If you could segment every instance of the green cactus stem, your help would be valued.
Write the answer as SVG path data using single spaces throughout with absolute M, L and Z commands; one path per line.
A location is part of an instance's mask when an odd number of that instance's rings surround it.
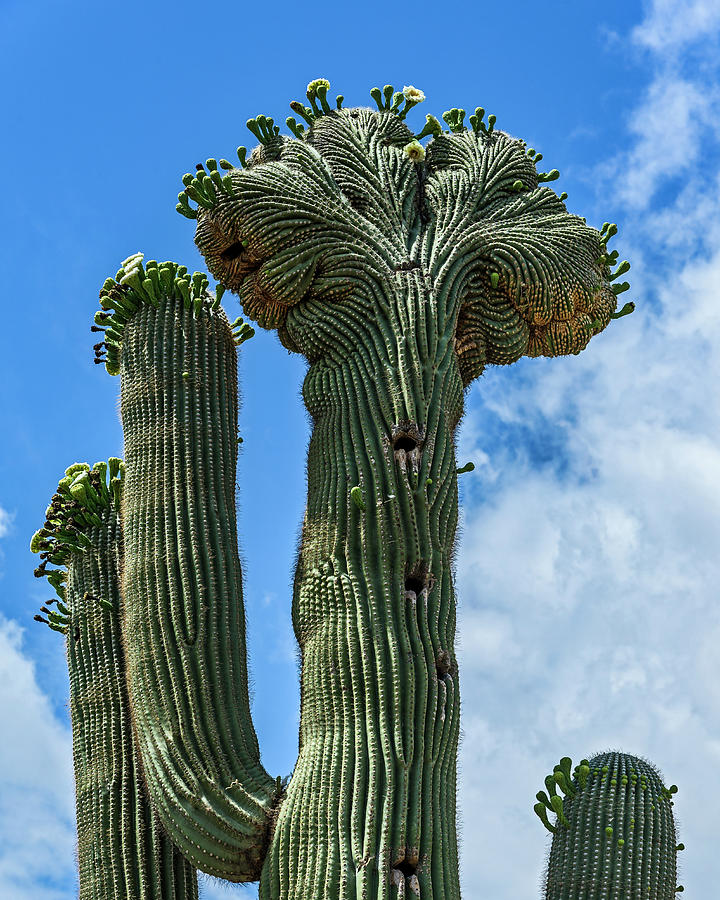
M 671 799 L 678 787 L 666 788 L 657 769 L 645 760 L 622 753 L 608 752 L 599 754 L 575 767 L 573 779 L 569 778 L 570 759 L 565 757 L 555 771 L 555 779 L 568 788 L 564 802 L 557 797 L 550 797 L 551 805 L 559 817 L 554 827 L 547 818 L 546 803 L 537 803 L 533 809 L 553 836 L 546 876 L 545 900 L 599 900 L 610 897 L 651 897 L 657 900 L 670 900 L 683 886 L 676 887 L 677 872 L 676 855 L 680 845 L 676 845 L 676 832 Z
M 261 766 L 256 736 L 250 719 L 240 565 L 236 546 L 235 475 L 237 456 L 237 345 L 253 329 L 236 319 L 234 331 L 201 272 L 189 277 L 184 266 L 164 262 L 160 266 L 162 291 L 153 297 L 136 289 L 144 283 L 141 270 L 122 296 L 136 311 L 125 323 L 122 342 L 108 371 L 120 371 L 127 482 L 123 500 L 125 541 L 123 630 L 131 710 L 150 797 L 168 834 L 193 866 L 231 881 L 258 880 L 279 798 L 275 782 Z M 118 291 L 117 279 L 103 288 L 110 295 Z M 142 270 L 140 256 L 130 264 Z M 127 273 L 118 281 L 128 284 Z
M 31 543 L 31 548 L 60 569 L 39 568 L 35 575 L 45 576 L 57 592 L 56 613 L 42 607 L 48 618 L 35 618 L 67 636 L 76 795 L 80 900 L 196 900 L 198 893 L 196 873 L 172 845 L 151 808 L 144 786 L 130 720 L 120 628 L 121 601 L 119 588 L 122 548 L 119 508 L 124 471 L 121 461 L 113 458 L 110 463 L 76 464 L 68 468 L 46 513 L 46 523 Z M 78 534 L 87 539 L 79 550 Z

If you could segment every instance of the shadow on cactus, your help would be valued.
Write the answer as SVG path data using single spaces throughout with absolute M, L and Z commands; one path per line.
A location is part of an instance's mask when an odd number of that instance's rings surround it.
M 630 898 L 635 897 L 669 900 L 685 888 L 677 885 L 677 851 L 684 849 L 684 844 L 677 844 L 676 827 L 672 808 L 677 786 L 665 787 L 659 771 L 644 759 L 618 752 L 605 752 L 583 760 L 570 772 L 571 759 L 565 756 L 545 780 L 546 791 L 538 792 L 534 810 L 553 837 L 543 886 L 545 900 L 599 900 L 606 897 Z M 557 815 L 554 826 L 548 819 L 548 812 Z

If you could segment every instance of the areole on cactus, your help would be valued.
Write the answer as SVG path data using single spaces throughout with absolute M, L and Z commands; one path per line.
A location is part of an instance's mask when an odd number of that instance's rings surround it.
M 196 222 L 195 241 L 219 287 L 212 294 L 206 274 L 132 255 L 103 286 L 93 331 L 104 332 L 95 359 L 120 378 L 125 451 L 122 501 L 111 532 L 98 530 L 92 472 L 73 477 L 66 488 L 83 509 L 69 526 L 48 519 L 66 543 L 48 558 L 80 585 L 88 581 L 81 559 L 96 553 L 105 579 L 87 588 L 121 652 L 94 660 L 108 669 L 117 708 L 129 711 L 111 747 L 74 715 L 73 729 L 97 757 L 119 754 L 118 739 L 142 776 L 153 816 L 173 843 L 175 878 L 160 889 L 138 879 L 137 897 L 181 896 L 194 890 L 186 865 L 232 881 L 259 880 L 262 899 L 460 897 L 456 824 L 456 769 L 459 711 L 452 562 L 458 513 L 457 476 L 474 468 L 456 464 L 455 434 L 463 412 L 463 392 L 487 365 L 509 364 L 524 356 L 577 354 L 616 317 L 617 295 L 627 288 L 612 282 L 630 267 L 606 248 L 617 229 L 607 222 L 599 232 L 571 213 L 550 186 L 559 173 L 536 170 L 542 155 L 496 128 L 496 118 L 477 108 L 465 128 L 465 110 L 452 109 L 414 134 L 405 117 L 425 96 L 417 87 L 372 89 L 376 110 L 329 104 L 327 80 L 308 84 L 307 103 L 293 102 L 287 137 L 268 116 L 247 121 L 259 144 L 251 153 L 239 146 L 237 164 L 211 158 L 184 177 L 177 210 Z M 302 656 L 299 754 L 291 779 L 274 778 L 263 769 L 249 706 L 241 571 L 237 550 L 234 488 L 237 457 L 237 347 L 255 333 L 241 318 L 230 323 L 219 302 L 225 289 L 238 295 L 244 314 L 308 360 L 302 396 L 314 424 L 308 454 L 308 496 L 292 598 L 292 621 Z M 95 627 L 77 599 L 46 621 L 58 630 L 88 633 Z M 81 888 L 87 897 L 114 896 L 86 865 L 81 852 Z M 69 655 L 70 670 L 89 671 L 82 639 Z M 546 805 L 572 826 L 570 811 L 552 789 Z M 561 767 L 554 784 L 572 790 L 571 772 Z M 98 854 L 91 842 L 109 840 L 107 830 L 90 837 L 86 853 Z M 40 551 L 54 538 L 41 531 L 32 545 Z M 140 791 L 136 778 L 122 789 Z

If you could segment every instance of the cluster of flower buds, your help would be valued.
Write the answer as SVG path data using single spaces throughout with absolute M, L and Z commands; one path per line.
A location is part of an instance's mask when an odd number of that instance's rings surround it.
M 280 130 L 279 126 L 275 125 L 273 118 L 259 115 L 246 121 L 246 126 L 257 139 L 260 144 L 267 146 L 276 143 L 280 135 Z
M 451 133 L 461 133 L 467 130 L 464 125 L 465 110 L 460 108 L 453 108 L 446 111 L 441 116 L 446 123 Z
M 475 134 L 492 134 L 496 123 L 497 117 L 492 114 L 488 116 L 487 126 L 484 121 L 485 109 L 481 107 L 476 107 L 474 115 L 469 116 L 469 121 Z
M 619 254 L 617 250 L 607 252 L 607 242 L 618 233 L 617 224 L 605 222 L 600 230 L 601 242 L 605 250 L 597 262 L 604 268 L 607 281 L 612 282 L 629 271 L 631 267 L 629 261 L 625 260 L 618 264 Z M 611 315 L 611 319 L 617 319 L 625 316 L 633 312 L 635 308 L 634 302 L 627 302 L 621 309 Z M 611 285 L 611 289 L 616 296 L 630 289 L 630 283 L 626 281 Z M 612 266 L 619 265 L 616 270 L 612 272 Z
M 330 87 L 330 82 L 323 78 L 313 79 L 307 86 L 306 95 L 309 103 L 308 107 L 300 101 L 294 101 L 290 102 L 290 108 L 310 126 L 317 119 L 334 111 L 327 100 L 327 93 Z M 300 139 L 304 137 L 306 133 L 305 126 L 298 123 L 294 117 L 287 117 L 286 124 L 296 138 Z M 336 109 L 341 109 L 344 98 L 343 95 L 336 95 Z
M 238 346 L 255 335 L 255 329 L 248 323 L 244 322 L 243 317 L 237 317 L 234 321 L 230 323 L 233 333 L 235 345 Z
M 617 264 L 619 255 L 617 250 L 610 252 L 607 251 L 607 245 L 610 239 L 618 233 L 617 225 L 613 223 L 605 222 L 600 230 L 601 238 L 601 243 L 604 247 L 605 251 L 601 256 L 598 261 L 606 270 L 606 277 L 608 281 L 612 282 L 630 270 L 630 263 L 626 260 L 620 263 L 618 269 L 612 273 L 611 267 Z M 617 295 L 628 290 L 630 286 L 628 282 L 622 282 L 618 284 L 613 284 L 611 290 Z M 612 318 L 618 318 L 621 314 L 615 314 Z M 628 313 L 620 313 L 623 315 Z
M 572 775 L 570 768 L 572 762 L 570 757 L 564 757 L 554 768 L 553 774 L 547 776 L 544 780 L 548 793 L 540 790 L 536 795 L 538 803 L 534 805 L 534 810 L 545 826 L 552 833 L 556 832 L 558 826 L 551 825 L 547 817 L 547 811 L 554 812 L 557 816 L 557 822 L 561 825 L 568 826 L 569 822 L 564 815 L 562 797 L 557 794 L 557 786 L 563 794 L 572 798 L 576 794 L 578 789 L 584 789 L 590 770 L 588 759 L 583 759 L 574 769 Z
M 230 174 L 221 175 L 219 169 L 228 172 L 236 168 L 247 168 L 249 164 L 247 158 L 247 148 L 241 145 L 237 149 L 239 167 L 224 158 L 218 160 L 211 158 L 207 159 L 204 166 L 201 162 L 196 165 L 196 172 L 183 175 L 182 181 L 185 186 L 184 190 L 178 194 L 178 202 L 175 210 L 187 218 L 196 219 L 198 214 L 197 208 L 190 207 L 190 198 L 201 207 L 209 210 L 214 208 L 219 193 L 224 193 L 230 196 L 234 195 Z M 253 133 L 257 134 L 257 130 L 262 123 L 263 133 L 268 127 L 273 130 L 273 120 L 259 115 L 256 119 L 248 120 L 248 127 L 253 123 Z
M 170 261 L 160 263 L 149 259 L 143 266 L 143 253 L 136 253 L 124 261 L 115 276 L 106 280 L 100 292 L 100 305 L 102 309 L 95 314 L 95 324 L 90 330 L 104 333 L 104 340 L 95 346 L 96 362 L 104 362 L 109 373 L 118 374 L 120 370 L 121 347 L 125 328 L 140 306 L 146 302 L 158 308 L 164 300 L 175 300 L 183 303 L 185 308 L 198 315 L 205 305 L 218 308 L 224 289 L 221 285 L 217 286 L 214 298 L 208 291 L 209 283 L 207 276 L 199 271 L 189 275 L 187 268 Z
M 67 568 L 74 553 L 82 553 L 93 544 L 89 532 L 95 527 L 102 527 L 107 512 L 119 513 L 125 464 L 118 458 L 112 457 L 106 462 L 98 462 L 91 468 L 87 463 L 78 463 L 68 467 L 46 511 L 46 522 L 33 536 L 30 543 L 31 551 L 40 555 L 41 562 L 34 572 L 36 577 L 46 577 L 57 595 L 40 608 L 47 618 L 36 614 L 35 619 L 65 634 L 70 620 L 66 594 Z M 48 569 L 48 565 L 59 566 L 55 569 Z M 56 610 L 48 609 L 55 603 Z
M 378 87 L 371 88 L 370 94 L 380 112 L 390 112 L 395 114 L 403 121 L 409 110 L 425 100 L 425 95 L 423 91 L 411 85 L 404 87 L 402 91 L 396 91 L 392 85 L 385 85 L 381 91 Z
M 229 162 L 223 159 L 219 162 L 213 158 L 208 158 L 204 166 L 201 162 L 196 165 L 196 172 L 183 174 L 182 181 L 185 187 L 183 192 L 179 193 L 176 208 L 178 212 L 188 218 L 197 218 L 197 210 L 190 207 L 189 200 L 191 199 L 204 209 L 212 209 L 216 204 L 218 194 L 224 193 L 233 196 L 232 180 L 230 174 L 222 175 L 218 168 L 229 169 L 234 168 Z M 238 153 L 243 150 L 246 148 L 238 148 Z

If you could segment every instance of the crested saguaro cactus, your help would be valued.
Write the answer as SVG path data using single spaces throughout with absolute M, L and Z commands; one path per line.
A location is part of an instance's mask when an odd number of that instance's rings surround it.
M 405 122 L 408 112 L 425 97 L 417 88 L 371 90 L 377 109 L 330 107 L 326 80 L 308 85 L 307 103 L 293 102 L 288 137 L 264 115 L 247 122 L 260 146 L 238 149 L 238 165 L 212 158 L 184 177 L 177 210 L 197 223 L 195 240 L 219 286 L 213 295 L 206 275 L 133 255 L 103 287 L 93 330 L 104 332 L 95 359 L 120 376 L 126 471 L 113 568 L 91 590 L 122 630 L 122 690 L 134 727 L 121 740 L 137 754 L 153 812 L 178 851 L 194 867 L 231 881 L 259 880 L 263 900 L 426 898 L 460 897 L 456 827 L 456 762 L 460 712 L 452 560 L 457 520 L 457 474 L 455 433 L 463 411 L 463 392 L 488 364 L 509 364 L 523 357 L 577 354 L 619 314 L 615 297 L 629 286 L 612 282 L 630 267 L 606 247 L 617 228 L 607 222 L 599 232 L 569 211 L 548 185 L 559 173 L 537 171 L 541 155 L 500 130 L 479 107 L 464 126 L 464 110 L 452 109 L 414 134 Z M 308 497 L 292 601 L 292 621 L 302 654 L 300 739 L 297 763 L 288 782 L 263 769 L 249 708 L 241 572 L 237 550 L 234 490 L 238 443 L 236 349 L 254 330 L 240 319 L 230 324 L 219 302 L 224 289 L 237 293 L 245 314 L 309 361 L 302 394 L 313 423 L 308 459 Z M 105 745 L 80 713 L 73 726 L 89 748 Z M 106 829 L 92 836 L 98 847 L 112 838 Z M 56 628 L 73 627 L 70 619 L 47 619 Z M 163 888 L 142 897 L 172 896 Z

